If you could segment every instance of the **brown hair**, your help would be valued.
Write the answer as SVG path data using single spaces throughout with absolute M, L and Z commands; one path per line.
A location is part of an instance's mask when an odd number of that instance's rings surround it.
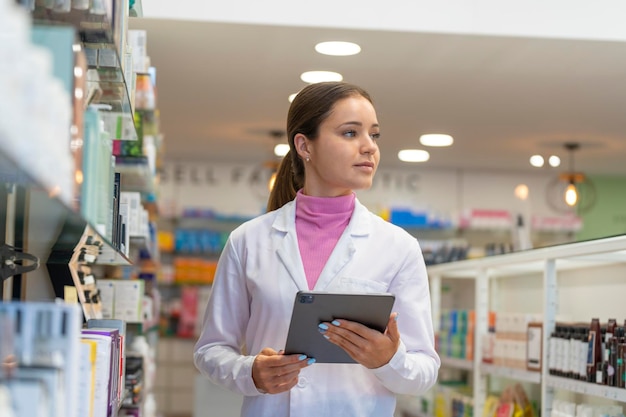
M 318 135 L 319 126 L 331 113 L 336 102 L 349 97 L 361 96 L 372 102 L 370 95 L 363 89 L 355 85 L 343 82 L 323 82 L 308 85 L 297 94 L 288 111 L 287 124 L 287 133 L 290 150 L 283 159 L 278 169 L 276 179 L 268 200 L 267 212 L 276 210 L 295 198 L 296 192 L 304 186 L 304 164 L 300 156 L 295 149 L 294 139 L 297 134 L 302 134 L 310 140 L 315 140 Z

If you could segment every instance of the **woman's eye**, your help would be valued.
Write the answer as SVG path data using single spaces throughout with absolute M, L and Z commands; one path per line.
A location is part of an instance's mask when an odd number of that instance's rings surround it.
M 372 139 L 373 140 L 378 140 L 380 138 L 381 134 L 379 133 L 372 133 L 374 134 L 370 134 L 370 136 Z
M 355 137 L 357 134 L 358 133 L 354 130 L 349 130 L 344 132 L 344 136 L 351 137 Z

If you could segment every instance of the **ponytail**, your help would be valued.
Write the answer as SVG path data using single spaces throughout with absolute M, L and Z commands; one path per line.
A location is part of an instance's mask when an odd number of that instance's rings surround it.
M 296 152 L 295 157 L 297 161 L 293 161 L 293 154 L 290 150 L 284 157 L 279 166 L 273 188 L 271 190 L 267 205 L 267 212 L 274 211 L 295 198 L 297 192 L 303 185 L 303 176 L 300 175 L 301 178 L 296 178 L 293 167 L 295 163 L 302 163 Z

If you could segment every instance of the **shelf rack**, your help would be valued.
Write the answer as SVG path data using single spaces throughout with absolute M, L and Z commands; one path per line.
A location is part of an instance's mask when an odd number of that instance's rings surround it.
M 137 140 L 137 133 L 134 127 L 134 110 L 131 98 L 132 72 L 127 70 L 121 45 L 123 41 L 121 33 L 128 15 L 120 12 L 116 9 L 121 7 L 121 2 L 117 0 L 106 3 L 110 9 L 103 10 L 99 13 L 94 13 L 89 10 L 72 9 L 67 12 L 56 12 L 47 8 L 40 2 L 35 2 L 35 8 L 32 12 L 33 21 L 35 25 L 60 25 L 71 26 L 75 28 L 87 59 L 88 67 L 97 71 L 88 71 L 88 78 L 87 83 L 88 91 L 98 91 L 98 93 L 90 96 L 93 100 L 88 104 L 102 104 L 110 106 L 110 113 L 121 118 L 125 127 L 123 131 L 123 136 L 115 139 L 132 140 Z M 138 7 L 141 9 L 141 1 Z
M 555 390 L 560 390 L 589 395 L 626 403 L 626 389 L 603 386 L 552 376 L 545 365 L 540 373 L 489 365 L 482 363 L 482 336 L 487 333 L 490 290 L 496 288 L 500 280 L 532 274 L 541 280 L 542 293 L 543 347 L 548 346 L 549 337 L 555 327 L 558 310 L 558 288 L 557 275 L 567 279 L 563 272 L 602 267 L 626 267 L 626 234 L 599 239 L 565 244 L 477 259 L 434 265 L 427 268 L 430 282 L 433 317 L 435 328 L 439 328 L 442 293 L 442 280 L 473 280 L 475 286 L 474 305 L 476 323 L 475 327 L 474 348 L 475 356 L 471 368 L 466 362 L 443 359 L 442 366 L 450 366 L 473 371 L 472 380 L 474 405 L 476 410 L 482 410 L 487 393 L 487 377 L 492 376 L 539 384 L 541 391 L 541 406 L 540 415 L 550 415 Z M 548 349 L 543 348 L 542 363 L 548 364 Z

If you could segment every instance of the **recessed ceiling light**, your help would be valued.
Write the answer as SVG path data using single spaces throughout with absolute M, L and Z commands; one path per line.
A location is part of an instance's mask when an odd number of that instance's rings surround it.
M 322 42 L 315 45 L 315 49 L 318 53 L 327 55 L 338 56 L 346 56 L 355 55 L 361 52 L 361 48 L 358 44 L 350 42 L 338 41 L 330 41 L 326 42 Z
M 309 71 L 302 73 L 300 77 L 302 81 L 310 84 L 329 81 L 333 81 L 337 82 L 343 80 L 343 76 L 337 72 L 327 71 Z
M 453 140 L 452 136 L 445 134 L 425 134 L 420 136 L 420 143 L 425 146 L 438 147 L 444 147 L 453 145 Z
M 412 149 L 405 149 L 398 152 L 398 157 L 401 161 L 408 162 L 423 162 L 428 161 L 430 156 L 428 152 L 424 150 Z
M 274 154 L 279 157 L 283 157 L 287 154 L 290 149 L 289 145 L 287 144 L 281 144 L 283 143 L 275 145 L 274 150 Z
M 298 93 L 294 93 L 289 95 L 288 100 L 290 103 L 294 100 Z
M 551 167 L 556 167 L 560 166 L 561 162 L 561 158 L 555 155 L 553 155 L 549 157 L 548 162 Z
M 544 164 L 544 158 L 540 155 L 534 155 L 530 157 L 530 164 L 535 167 L 542 167 Z

